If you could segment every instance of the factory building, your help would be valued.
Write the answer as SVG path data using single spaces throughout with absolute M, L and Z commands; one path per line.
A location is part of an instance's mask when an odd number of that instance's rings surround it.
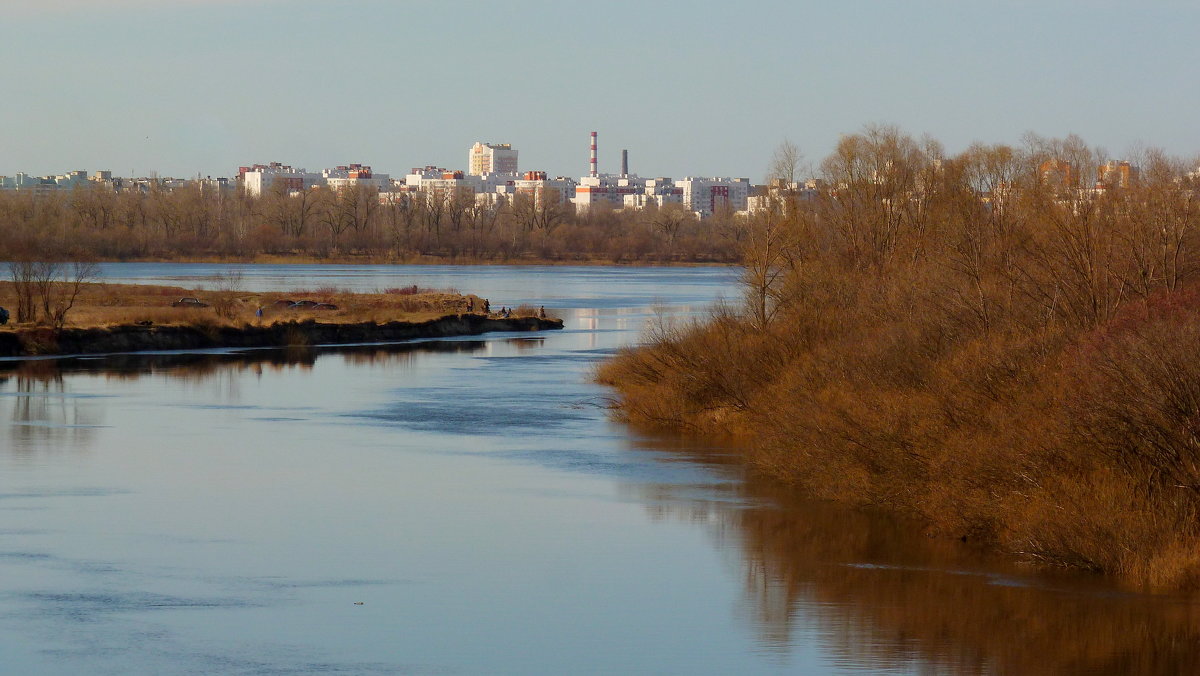
M 724 209 L 736 211 L 745 210 L 751 187 L 749 179 L 703 178 L 687 178 L 677 181 L 665 177 L 643 178 L 629 171 L 628 150 L 621 150 L 621 169 L 619 174 L 603 174 L 599 172 L 597 134 L 594 130 L 589 137 L 589 171 L 587 176 L 581 177 L 573 200 L 578 211 L 583 212 L 600 205 L 618 209 L 638 209 L 675 203 L 681 204 L 701 217 L 706 217 Z

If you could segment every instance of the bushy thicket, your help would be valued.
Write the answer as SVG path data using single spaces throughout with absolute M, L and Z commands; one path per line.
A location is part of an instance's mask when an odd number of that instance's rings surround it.
M 381 202 L 374 189 L 329 190 L 324 188 L 291 195 L 276 192 L 253 198 L 234 191 L 219 191 L 192 182 L 176 189 L 117 193 L 98 185 L 46 194 L 0 191 L 0 261 L 30 256 L 84 254 L 104 259 L 252 258 L 262 254 L 319 258 L 357 256 L 401 261 L 425 258 L 472 261 L 735 262 L 739 240 L 746 233 L 742 223 L 727 214 L 701 222 L 676 205 L 636 212 L 598 208 L 578 217 L 569 204 L 518 197 L 511 204 L 479 205 L 471 194 L 430 200 L 415 196 Z
M 844 137 L 819 169 L 825 185 L 813 193 L 780 192 L 772 210 L 759 216 L 745 240 L 745 303 L 721 308 L 704 324 L 659 327 L 642 348 L 625 351 L 601 370 L 600 379 L 620 389 L 622 416 L 667 426 L 748 435 L 755 466 L 815 496 L 892 508 L 919 515 L 938 533 L 987 541 L 1035 561 L 1105 571 L 1151 585 L 1180 586 L 1200 582 L 1200 201 L 1182 163 L 1150 150 L 1140 157 L 1140 181 L 1093 190 L 1103 156 L 1074 137 L 1059 141 L 1030 137 L 1023 147 L 977 145 L 948 158 L 936 143 L 883 127 Z M 1043 170 L 1056 162 L 1072 164 L 1082 190 Z

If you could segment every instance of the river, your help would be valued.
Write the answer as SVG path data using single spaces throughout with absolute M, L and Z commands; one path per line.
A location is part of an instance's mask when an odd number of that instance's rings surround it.
M 701 316 L 712 301 L 737 294 L 735 269 L 720 268 L 365 266 L 228 266 L 169 264 L 104 264 L 102 275 L 112 281 L 204 286 L 212 274 L 237 267 L 247 290 L 335 287 L 363 291 L 413 285 L 477 293 L 500 305 L 542 305 L 565 319 L 565 331 L 334 348 L 199 352 L 0 361 L 0 674 L 493 674 L 1200 673 L 1200 606 L 1187 597 L 1136 593 L 1086 575 L 1034 571 L 958 543 L 924 537 L 919 528 L 892 517 L 808 502 L 745 477 L 716 441 L 655 436 L 610 421 L 604 408 L 611 393 L 588 380 L 596 361 L 638 338 L 651 322 Z

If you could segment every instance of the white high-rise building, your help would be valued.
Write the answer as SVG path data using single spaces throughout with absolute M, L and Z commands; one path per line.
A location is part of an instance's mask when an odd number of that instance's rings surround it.
M 675 186 L 682 190 L 682 202 L 690 210 L 703 217 L 708 217 L 723 209 L 734 211 L 747 211 L 747 201 L 752 187 L 748 178 L 709 178 L 689 177 L 675 182 Z
M 492 144 L 480 142 L 476 142 L 469 151 L 468 168 L 468 175 L 481 175 L 493 173 L 502 174 L 516 174 L 518 170 L 518 151 L 509 144 Z
M 302 168 L 296 168 L 276 162 L 265 165 L 258 164 L 239 168 L 239 177 L 246 192 L 249 196 L 257 197 L 279 185 L 287 192 L 306 190 L 315 186 L 323 185 L 326 181 L 321 174 L 311 173 Z

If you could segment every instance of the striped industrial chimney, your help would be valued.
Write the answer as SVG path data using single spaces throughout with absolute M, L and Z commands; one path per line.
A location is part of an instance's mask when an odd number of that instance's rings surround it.
M 590 177 L 598 177 L 597 145 L 597 132 L 592 131 L 590 135 Z

